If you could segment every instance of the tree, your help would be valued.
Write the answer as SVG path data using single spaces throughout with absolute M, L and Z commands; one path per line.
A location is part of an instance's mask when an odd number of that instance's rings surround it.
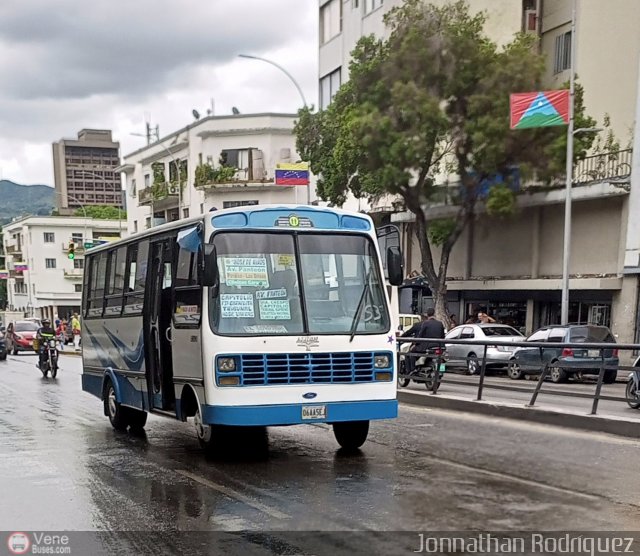
M 404 4 L 391 10 L 384 19 L 391 35 L 385 40 L 371 36 L 360 39 L 352 54 L 349 81 L 340 88 L 328 109 L 315 113 L 310 109 L 301 109 L 295 130 L 298 150 L 318 177 L 318 191 L 321 197 L 341 206 L 350 190 L 356 197 L 376 198 L 385 194 L 400 195 L 407 209 L 415 215 L 415 231 L 421 254 L 421 270 L 432 292 L 438 317 L 449 321 L 446 305 L 446 276 L 452 248 L 482 202 L 500 216 L 512 212 L 516 198 L 508 182 L 515 166 L 523 177 L 534 175 L 547 182 L 563 173 L 566 148 L 566 127 L 511 131 L 509 127 L 509 93 L 541 90 L 545 59 L 535 51 L 535 38 L 521 33 L 501 49 L 484 35 L 485 14 L 471 15 L 464 0 L 439 7 L 417 0 L 405 0 Z M 428 209 L 444 192 L 435 179 L 440 175 L 456 175 L 461 185 L 446 192 L 456 192 L 457 214 L 453 219 L 432 220 Z M 582 89 L 576 88 L 576 127 L 592 127 L 596 123 L 583 115 Z M 594 135 L 576 136 L 575 147 L 576 158 L 584 157 Z M 493 186 L 501 175 L 505 183 Z
M 74 216 L 84 216 L 86 210 L 86 216 L 91 218 L 100 219 L 112 219 L 116 220 L 121 219 L 126 219 L 127 214 L 124 210 L 114 206 L 100 205 L 96 205 L 92 206 L 89 206 L 84 209 L 76 209 Z

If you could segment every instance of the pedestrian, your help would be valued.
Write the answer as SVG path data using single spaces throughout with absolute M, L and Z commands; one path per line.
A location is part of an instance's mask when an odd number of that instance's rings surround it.
M 79 318 L 77 313 L 74 313 L 71 322 L 72 332 L 75 351 L 80 351 L 81 329 Z
M 57 318 L 56 323 L 56 329 L 55 327 L 56 338 L 58 339 L 60 352 L 64 350 L 65 334 L 65 327 L 63 321 Z
M 451 314 L 450 316 L 450 320 L 451 326 L 452 329 L 458 326 L 457 316 L 455 314 Z
M 487 314 L 483 312 L 479 312 L 478 315 L 478 320 L 477 322 L 481 324 L 494 323 L 497 321 L 491 317 Z

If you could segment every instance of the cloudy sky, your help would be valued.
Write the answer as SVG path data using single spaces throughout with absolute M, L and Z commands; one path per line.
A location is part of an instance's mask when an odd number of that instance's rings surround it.
M 145 144 L 145 138 L 130 135 L 145 131 L 145 118 L 158 125 L 163 136 L 192 121 L 194 108 L 204 115 L 214 99 L 215 114 L 229 114 L 233 105 L 243 113 L 266 111 L 295 112 L 301 103 L 298 92 L 285 75 L 266 63 L 236 57 L 241 53 L 266 57 L 287 68 L 299 82 L 309 103 L 317 104 L 317 0 L 0 0 L 0 177 L 25 184 L 43 183 L 53 185 L 51 142 L 64 138 L 74 138 L 83 127 L 112 129 L 123 156 Z

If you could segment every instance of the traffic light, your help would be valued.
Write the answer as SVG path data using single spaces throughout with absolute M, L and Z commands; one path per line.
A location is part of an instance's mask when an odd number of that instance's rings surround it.
M 71 260 L 75 259 L 75 245 L 72 241 L 69 245 L 68 252 L 68 258 Z

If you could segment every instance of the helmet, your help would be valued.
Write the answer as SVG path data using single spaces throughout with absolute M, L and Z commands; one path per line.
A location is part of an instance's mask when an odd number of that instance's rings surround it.
M 44 326 L 47 326 L 51 324 L 50 320 L 45 318 L 41 320 L 41 324 Z

